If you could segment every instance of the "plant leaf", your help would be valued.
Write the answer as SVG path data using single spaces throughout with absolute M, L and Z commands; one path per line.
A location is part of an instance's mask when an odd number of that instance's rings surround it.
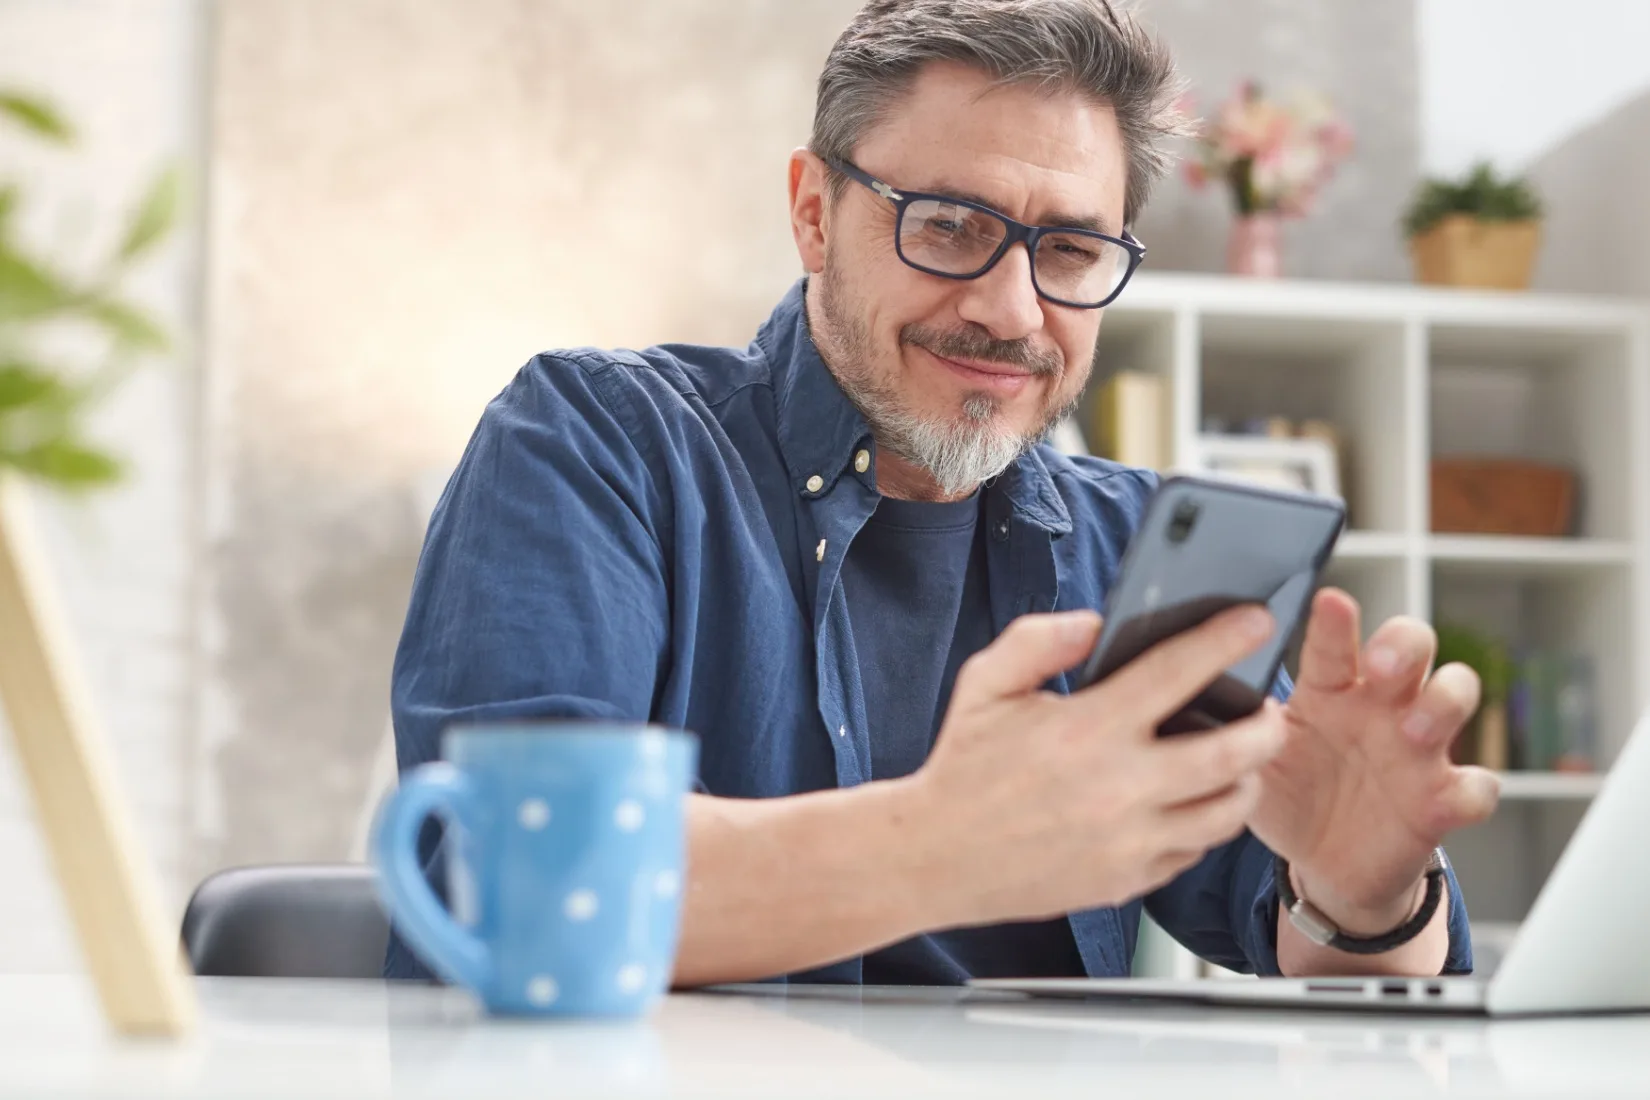
M 130 305 L 115 299 L 93 299 L 85 306 L 87 314 L 106 329 L 118 344 L 135 351 L 162 352 L 170 348 L 170 342 L 165 332 L 153 321 Z
M 153 183 L 142 201 L 134 211 L 118 254 L 120 261 L 127 262 L 134 259 L 158 242 L 167 234 L 176 218 L 182 182 L 176 168 L 164 171 Z
M 67 122 L 50 103 L 40 98 L 13 91 L 0 91 L 0 116 L 7 116 L 38 136 L 64 144 L 69 144 L 74 138 L 72 130 Z
M 6 248 L 0 242 L 0 321 L 38 318 L 63 310 L 73 303 L 73 295 L 52 274 L 24 257 Z
M 61 486 L 80 487 L 108 484 L 119 479 L 123 471 L 119 462 L 110 455 L 92 448 L 63 439 L 56 439 L 0 459 L 24 471 Z
M 5 228 L 11 211 L 15 209 L 18 192 L 18 186 L 13 183 L 0 184 L 0 238 L 4 238 Z
M 44 369 L 20 362 L 0 362 L 0 411 L 36 404 L 49 400 L 61 400 L 69 396 L 69 390 L 56 375 Z

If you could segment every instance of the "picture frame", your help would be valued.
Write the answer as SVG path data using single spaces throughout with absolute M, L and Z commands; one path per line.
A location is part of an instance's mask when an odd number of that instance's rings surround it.
M 1327 439 L 1311 437 L 1291 438 L 1203 433 L 1197 440 L 1195 467 L 1200 473 L 1295 491 L 1301 491 L 1339 499 L 1343 497 L 1337 456 L 1333 446 Z
M 108 1022 L 118 1034 L 181 1038 L 195 1030 L 198 1014 L 193 976 L 163 904 L 153 862 L 133 823 L 110 746 L 94 717 L 92 700 L 71 644 L 69 625 L 51 587 L 46 550 L 32 523 L 31 499 L 19 476 L 0 468 L 0 703 L 51 865 L 85 963 Z

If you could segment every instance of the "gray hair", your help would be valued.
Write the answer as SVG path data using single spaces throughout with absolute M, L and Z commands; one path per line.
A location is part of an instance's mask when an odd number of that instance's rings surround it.
M 1027 84 L 1050 91 L 1073 90 L 1114 108 L 1127 156 L 1125 223 L 1131 225 L 1153 188 L 1173 164 L 1166 139 L 1189 132 L 1177 105 L 1183 86 L 1169 52 L 1116 0 L 869 0 L 830 50 L 819 79 L 811 150 L 823 158 L 851 159 L 860 139 L 886 116 L 926 64 L 943 61 L 959 62 L 984 71 L 1000 84 Z M 833 199 L 841 193 L 844 178 L 832 171 L 829 187 Z

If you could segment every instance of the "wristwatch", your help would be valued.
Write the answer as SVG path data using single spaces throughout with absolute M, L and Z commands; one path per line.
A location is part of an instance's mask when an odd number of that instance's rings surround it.
M 1290 879 L 1289 865 L 1281 856 L 1275 857 L 1275 881 L 1281 907 L 1287 912 L 1291 923 L 1309 940 L 1318 945 L 1353 954 L 1381 954 L 1410 941 L 1427 927 L 1435 914 L 1443 894 L 1443 884 L 1448 861 L 1442 848 L 1434 848 L 1425 869 L 1425 894 L 1419 910 L 1404 923 L 1385 933 L 1370 937 L 1353 936 L 1343 932 L 1320 910 L 1309 901 L 1296 895 Z

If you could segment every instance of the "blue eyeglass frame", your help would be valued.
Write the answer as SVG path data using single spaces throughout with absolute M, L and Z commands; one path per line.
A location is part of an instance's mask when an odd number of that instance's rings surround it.
M 1147 249 L 1124 230 L 1121 238 L 1081 228 L 1029 226 L 985 205 L 942 194 L 898 190 L 847 160 L 830 157 L 824 159 L 829 166 L 890 202 L 895 208 L 895 249 L 900 259 L 912 268 L 937 277 L 959 280 L 970 280 L 984 276 L 1016 244 L 1025 242 L 1033 286 L 1040 297 L 1068 308 L 1091 309 L 1105 308 L 1120 295 L 1145 257 Z M 940 271 L 915 262 L 905 256 L 900 240 L 899 228 L 908 205 L 921 200 L 936 201 L 967 208 L 997 219 L 1008 227 L 1003 241 L 978 270 L 965 274 Z M 1109 295 L 1098 303 L 1073 302 L 1045 292 L 1038 281 L 1034 258 L 1039 239 L 1049 233 L 1077 235 L 1111 243 L 1124 249 L 1129 258 L 1128 267 Z

